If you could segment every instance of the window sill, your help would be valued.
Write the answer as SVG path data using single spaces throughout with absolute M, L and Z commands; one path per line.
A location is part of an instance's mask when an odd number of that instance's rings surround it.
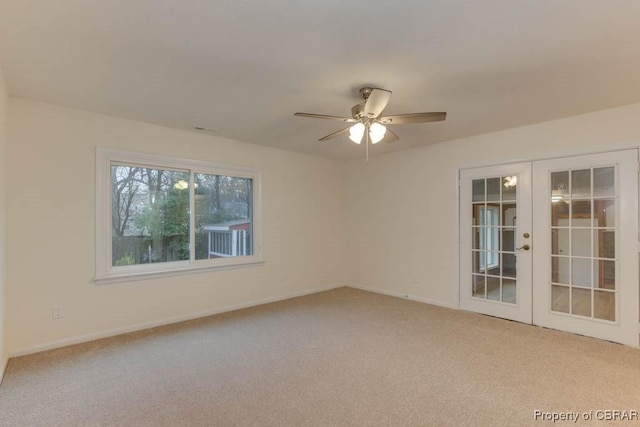
M 172 277 L 218 270 L 222 270 L 251 267 L 262 265 L 266 261 L 259 259 L 225 264 L 207 265 L 191 265 L 183 267 L 176 267 L 163 270 L 143 271 L 120 273 L 114 273 L 106 275 L 98 275 L 93 279 L 96 284 L 100 285 L 105 284 L 143 280 L 157 278 Z

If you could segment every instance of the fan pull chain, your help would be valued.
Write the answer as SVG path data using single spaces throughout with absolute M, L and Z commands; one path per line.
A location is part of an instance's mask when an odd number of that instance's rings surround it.
M 366 145 L 366 162 L 368 162 L 369 156 L 369 140 L 370 142 L 369 133 L 369 127 L 368 125 L 365 129 L 366 141 L 365 139 Z

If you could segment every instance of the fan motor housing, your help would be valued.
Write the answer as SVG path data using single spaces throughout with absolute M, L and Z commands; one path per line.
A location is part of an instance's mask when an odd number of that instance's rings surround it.
M 356 119 L 360 119 L 365 116 L 364 112 L 364 109 L 365 103 L 361 103 L 353 106 L 351 110 L 352 116 L 352 117 Z

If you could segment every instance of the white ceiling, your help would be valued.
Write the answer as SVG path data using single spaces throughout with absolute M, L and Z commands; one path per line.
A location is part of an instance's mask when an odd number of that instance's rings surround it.
M 640 0 L 409 0 L 405 1 L 303 0 L 297 1 L 197 0 L 1 0 L 0 5 L 0 60 L 11 94 L 80 109 L 186 129 L 198 126 L 215 129 L 219 136 L 341 159 L 360 157 L 364 148 L 351 143 L 344 137 L 321 143 L 317 139 L 342 127 L 343 123 L 294 117 L 296 111 L 349 116 L 351 106 L 359 102 L 358 89 L 366 84 L 394 91 L 385 114 L 437 111 L 448 111 L 446 122 L 395 126 L 400 141 L 373 146 L 373 153 L 422 145 L 579 114 L 640 101 Z

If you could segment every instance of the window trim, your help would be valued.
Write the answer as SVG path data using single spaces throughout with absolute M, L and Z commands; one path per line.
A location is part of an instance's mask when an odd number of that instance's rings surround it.
M 128 281 L 185 274 L 203 271 L 244 267 L 263 263 L 262 252 L 262 209 L 261 172 L 253 169 L 180 158 L 176 158 L 130 151 L 98 147 L 96 151 L 96 186 L 95 273 L 94 282 L 98 284 Z M 111 257 L 112 233 L 111 214 L 112 210 L 111 179 L 111 165 L 113 161 L 119 164 L 143 165 L 149 167 L 188 171 L 192 182 L 195 173 L 212 174 L 252 179 L 253 201 L 252 213 L 253 255 L 244 256 L 195 260 L 195 231 L 193 214 L 189 216 L 190 226 L 189 230 L 190 260 L 123 266 L 113 266 Z M 190 212 L 194 212 L 194 189 L 190 187 Z

